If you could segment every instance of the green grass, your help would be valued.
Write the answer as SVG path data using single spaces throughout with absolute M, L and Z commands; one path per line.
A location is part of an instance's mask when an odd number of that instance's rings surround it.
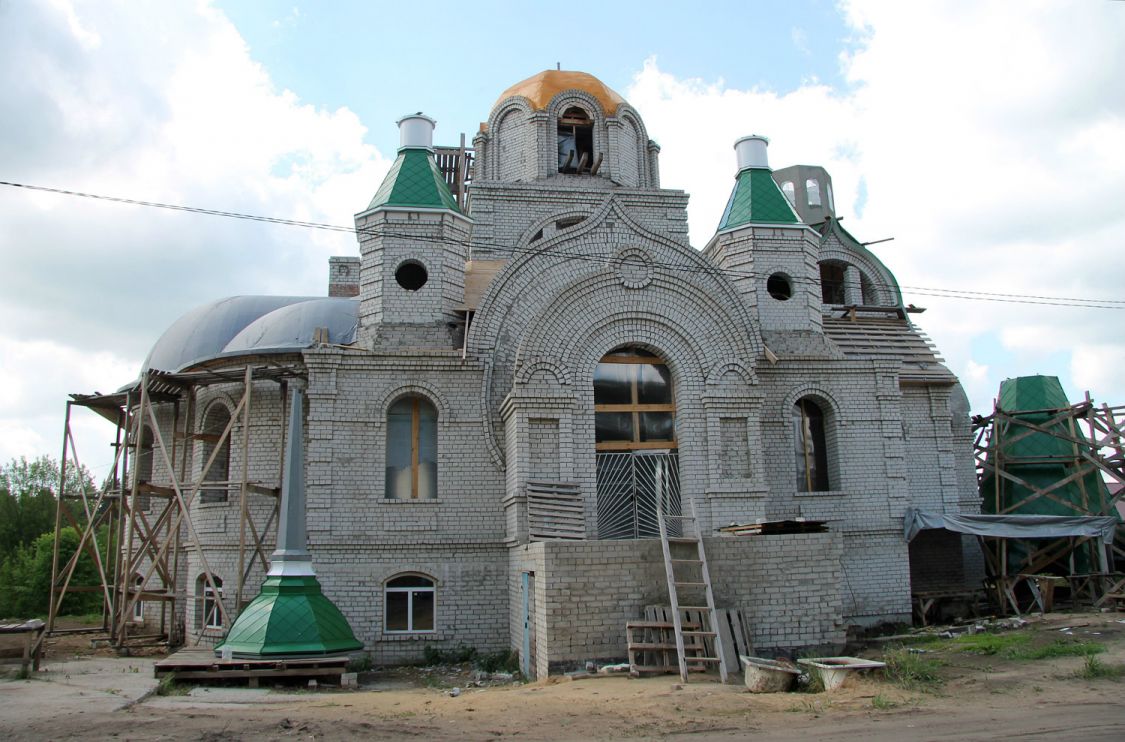
M 941 686 L 943 682 L 938 671 L 942 663 L 936 659 L 928 658 L 912 653 L 905 649 L 898 649 L 885 654 L 883 660 L 886 664 L 884 671 L 884 677 L 900 687 L 911 690 L 934 690 Z
M 801 678 L 796 687 L 797 692 L 814 694 L 823 693 L 825 689 L 823 678 L 819 671 L 815 668 L 807 668 L 806 672 Z
M 1125 665 L 1109 664 L 1104 663 L 1094 655 L 1088 655 L 1085 660 L 1084 667 L 1074 672 L 1074 676 L 1078 678 L 1090 680 L 1108 678 L 1115 679 L 1125 676 Z
M 1080 656 L 1091 656 L 1105 651 L 1103 646 L 1095 642 L 1070 639 L 1057 639 L 1050 643 L 1038 646 L 1032 646 L 1032 635 L 1024 633 L 981 633 L 969 635 L 963 635 L 953 639 L 926 643 L 925 648 L 957 651 L 986 656 L 998 656 L 1005 659 L 1016 660 L 1038 660 L 1057 657 Z
M 516 674 L 520 672 L 518 651 L 501 651 L 493 653 L 476 655 L 473 660 L 474 667 L 484 672 L 495 673 L 500 671 Z
M 1038 647 L 1028 648 L 1024 651 L 1015 653 L 1012 659 L 1034 660 L 1058 657 L 1067 657 L 1074 656 L 1091 657 L 1105 651 L 1105 647 L 1097 642 L 1078 640 L 1065 640 L 1059 639 L 1049 644 Z
M 367 672 L 371 670 L 373 666 L 373 661 L 370 653 L 365 653 L 359 656 L 351 658 L 347 665 L 347 671 L 356 673 Z
M 155 692 L 157 696 L 180 696 L 187 695 L 190 691 L 190 687 L 185 685 L 176 683 L 172 675 L 165 675 L 160 681 Z
M 880 710 L 889 710 L 898 707 L 900 703 L 878 693 L 872 700 L 871 704 L 873 708 Z

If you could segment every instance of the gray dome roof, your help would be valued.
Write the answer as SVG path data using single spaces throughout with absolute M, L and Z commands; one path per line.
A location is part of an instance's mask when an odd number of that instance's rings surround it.
M 328 327 L 330 342 L 345 344 L 354 341 L 357 322 L 358 301 L 352 298 L 237 296 L 219 300 L 191 310 L 173 323 L 156 342 L 145 361 L 142 372 L 151 368 L 166 371 L 178 371 L 205 360 L 226 355 L 297 350 L 310 346 L 315 327 Z
M 328 331 L 328 341 L 335 344 L 349 344 L 354 342 L 358 325 L 357 313 L 359 300 L 352 298 L 319 298 L 285 306 L 256 319 L 239 332 L 224 348 L 223 355 L 272 350 L 290 350 L 309 347 L 313 342 L 313 333 L 316 328 L 326 327 Z

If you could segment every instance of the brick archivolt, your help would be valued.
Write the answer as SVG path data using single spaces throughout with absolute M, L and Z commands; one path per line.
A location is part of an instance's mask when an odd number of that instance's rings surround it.
M 745 388 L 756 383 L 754 364 L 763 346 L 753 315 L 729 280 L 698 252 L 645 230 L 627 215 L 612 195 L 583 223 L 538 243 L 498 273 L 485 295 L 470 330 L 469 350 L 487 366 L 482 398 L 493 454 L 502 460 L 498 412 L 503 399 L 518 386 L 541 390 L 554 383 L 580 395 L 591 380 L 594 367 L 603 354 L 618 346 L 639 345 L 663 356 L 676 377 L 678 389 L 702 390 L 705 384 L 729 388 L 733 371 L 736 386 Z M 643 281 L 636 281 L 636 272 L 621 270 L 624 257 L 647 272 Z

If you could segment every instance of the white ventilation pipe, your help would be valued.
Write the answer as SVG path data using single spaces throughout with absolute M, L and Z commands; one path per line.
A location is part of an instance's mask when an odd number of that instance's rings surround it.
M 400 129 L 400 148 L 411 147 L 433 149 L 433 134 L 436 124 L 435 120 L 419 112 L 399 119 L 397 123 Z
M 768 168 L 767 148 L 769 139 L 760 135 L 750 135 L 737 140 L 734 145 L 739 170 L 750 168 Z

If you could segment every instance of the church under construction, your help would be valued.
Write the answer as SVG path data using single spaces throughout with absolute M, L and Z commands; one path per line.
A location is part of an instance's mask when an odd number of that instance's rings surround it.
M 980 512 L 967 397 L 912 319 L 888 267 L 839 223 L 830 175 L 820 166 L 769 167 L 766 137 L 748 135 L 734 144 L 730 199 L 707 245 L 689 245 L 685 192 L 661 187 L 659 154 L 637 109 L 590 74 L 551 69 L 502 92 L 471 142 L 435 148 L 434 121 L 419 113 L 401 119 L 398 159 L 355 218 L 359 256 L 332 258 L 326 297 L 236 296 L 190 310 L 156 340 L 137 381 L 110 395 L 76 395 L 71 405 L 94 409 L 118 424 L 120 497 L 103 511 L 118 561 L 106 581 L 116 635 L 215 645 L 264 581 L 275 542 L 289 399 L 302 390 L 308 546 L 321 585 L 378 664 L 415 660 L 427 649 L 516 650 L 532 676 L 626 655 L 626 622 L 644 617 L 646 605 L 690 604 L 693 585 L 718 607 L 737 612 L 759 654 L 843 645 L 848 626 L 910 620 L 912 589 L 980 582 L 983 561 L 975 541 L 933 530 L 907 544 L 902 519 L 908 508 L 953 514 Z M 706 548 L 703 576 L 674 578 L 669 542 L 694 539 Z M 790 528 L 728 528 L 782 522 Z

